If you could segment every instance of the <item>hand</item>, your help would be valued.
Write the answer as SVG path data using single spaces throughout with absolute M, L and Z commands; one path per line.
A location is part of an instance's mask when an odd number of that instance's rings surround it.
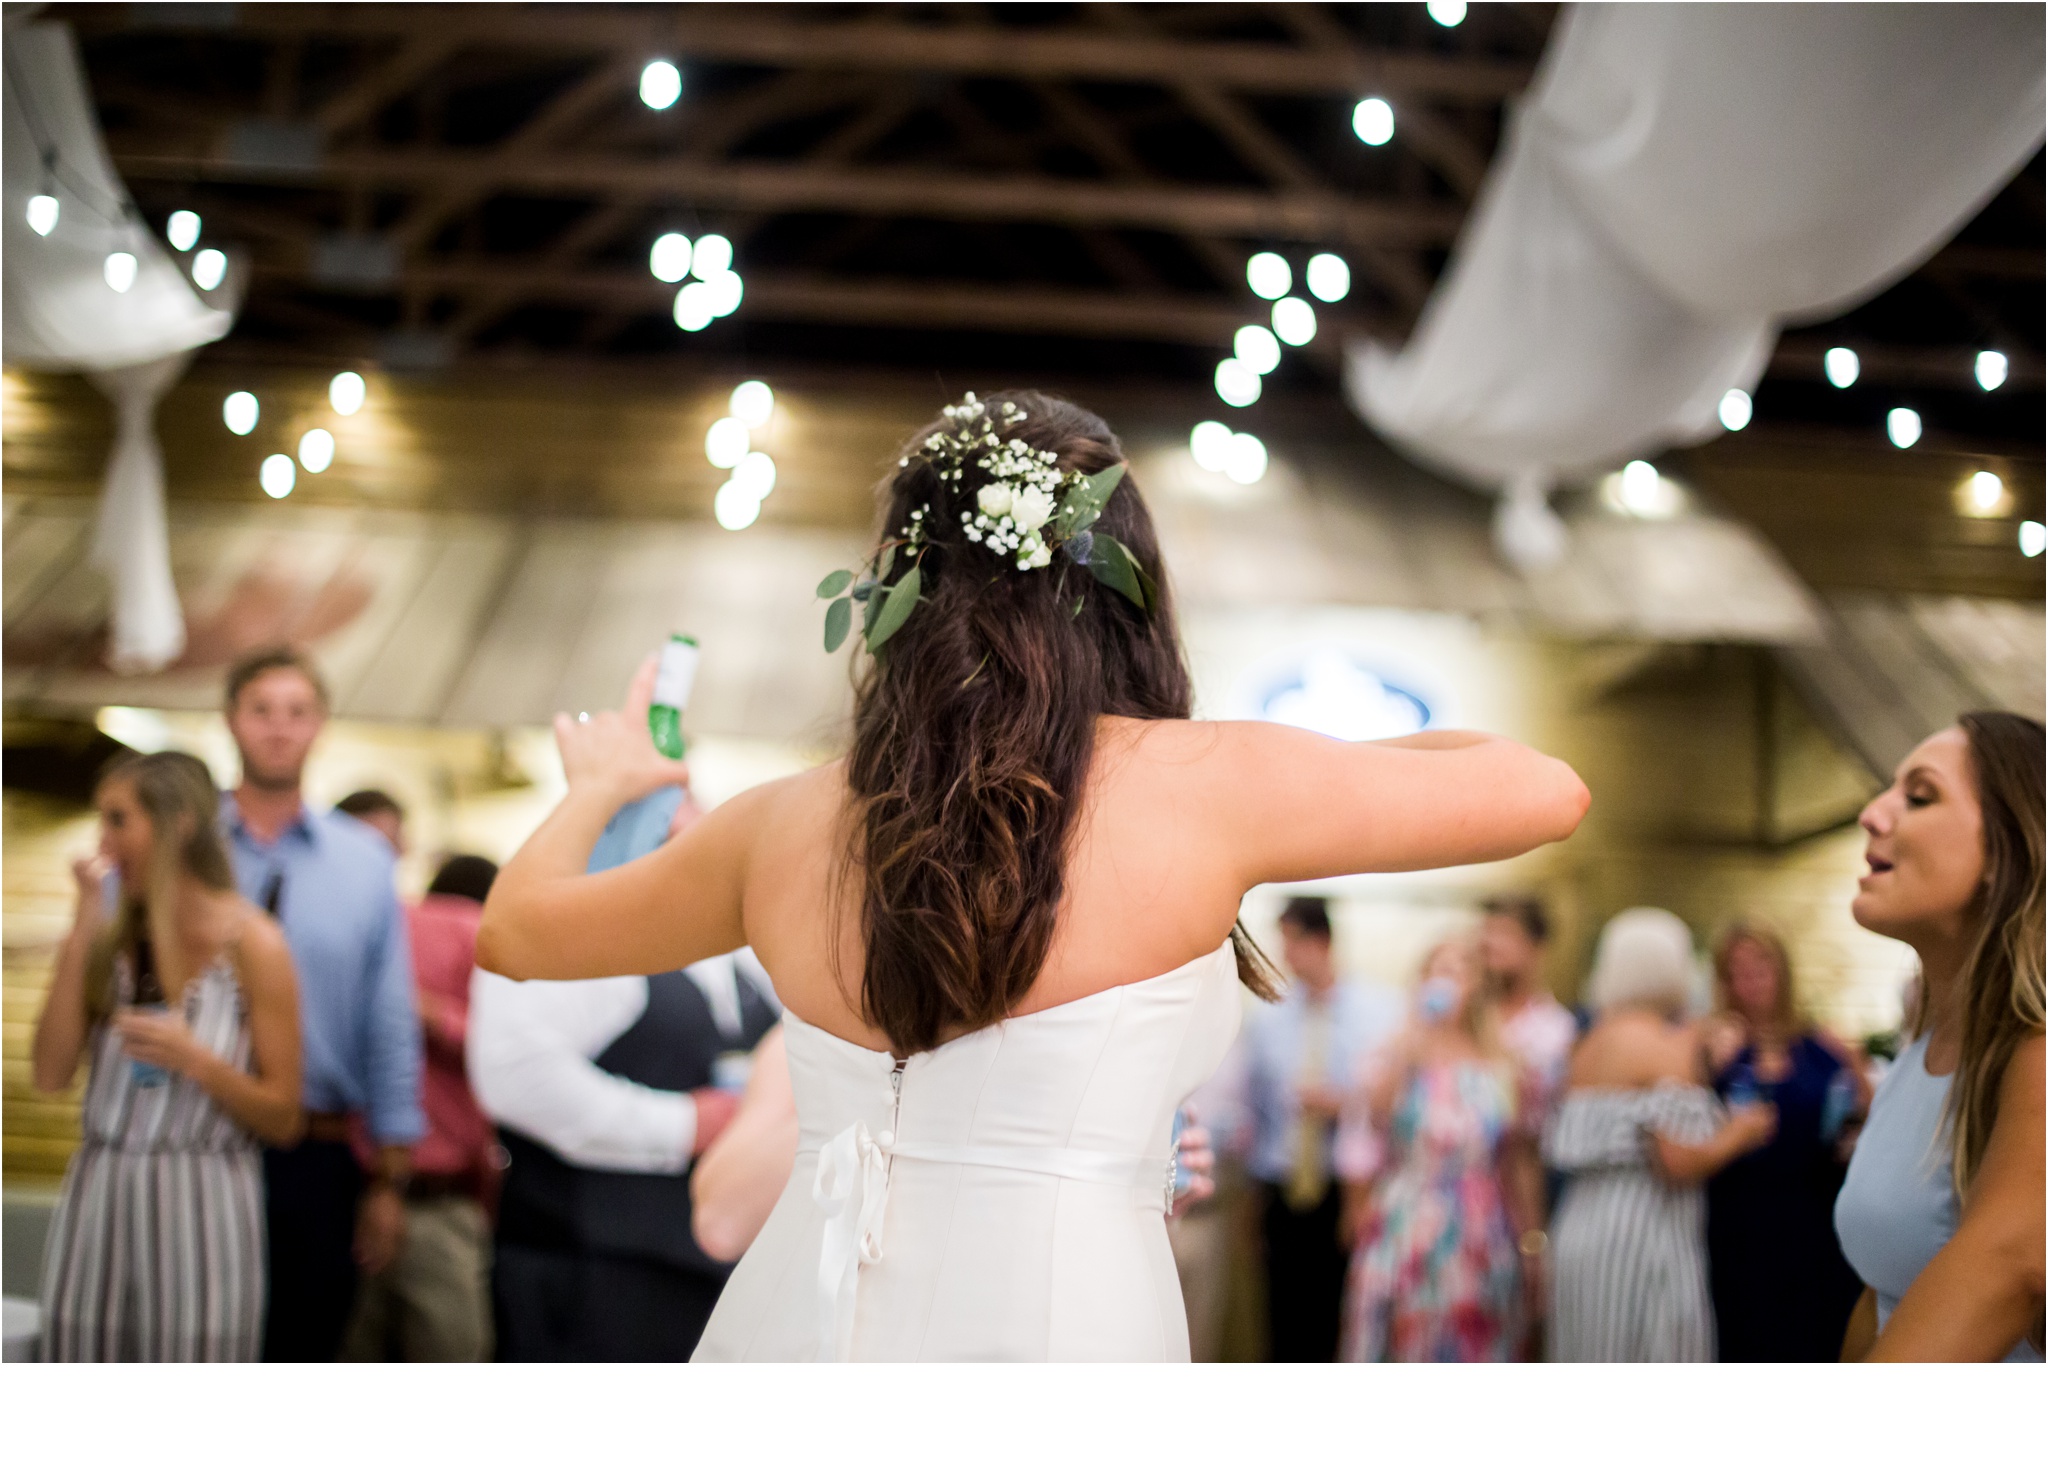
M 1720 1014 L 1706 1020 L 1704 1027 L 1704 1039 L 1711 1070 L 1718 1073 L 1732 1063 L 1748 1040 L 1746 1024 L 1739 1018 L 1731 1014 Z
M 97 924 L 104 905 L 103 882 L 111 867 L 111 863 L 98 854 L 73 859 L 71 867 L 77 889 L 77 919 L 82 924 Z
M 692 1156 L 703 1154 L 729 1124 L 740 1107 L 740 1096 L 714 1087 L 705 1087 L 690 1091 L 696 1113 L 696 1128 L 692 1148 Z
M 1215 1156 L 1208 1130 L 1192 1120 L 1184 1127 L 1179 1141 L 1177 1157 L 1182 1176 L 1189 1181 L 1188 1188 L 1175 1198 L 1172 1214 L 1177 1215 L 1215 1194 L 1214 1170 Z
M 648 715 L 659 658 L 650 654 L 635 673 L 621 708 L 572 718 L 566 713 L 556 715 L 554 729 L 565 776 L 572 792 L 588 790 L 601 795 L 616 808 L 669 784 L 688 786 L 689 778 L 686 763 L 664 757 L 654 746 L 648 727 Z
M 1768 1103 L 1741 1104 L 1731 1109 L 1728 1124 L 1729 1137 L 1738 1154 L 1745 1154 L 1770 1142 L 1776 1132 L 1777 1118 L 1775 1106 Z
M 190 1076 L 211 1054 L 199 1045 L 180 1015 L 168 1012 L 162 1013 L 125 1009 L 115 1015 L 113 1025 L 124 1049 L 132 1059 L 174 1073 Z
M 406 1215 L 402 1198 L 391 1184 L 380 1179 L 373 1181 L 365 1192 L 359 1206 L 354 1249 L 355 1261 L 364 1274 L 374 1276 L 383 1272 L 396 1258 L 403 1243 L 406 1227 Z

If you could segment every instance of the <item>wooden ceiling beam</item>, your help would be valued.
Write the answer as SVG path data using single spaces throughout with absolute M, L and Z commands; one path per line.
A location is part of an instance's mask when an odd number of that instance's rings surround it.
M 412 88 L 458 49 L 459 41 L 447 35 L 427 34 L 406 39 L 392 56 L 368 67 L 355 79 L 314 110 L 313 121 L 324 137 L 330 140 L 370 121 L 382 108 Z
M 891 21 L 801 23 L 782 7 L 557 5 L 485 6 L 334 4 L 238 6 L 235 29 L 244 34 L 355 39 L 430 35 L 471 45 L 579 52 L 626 50 L 642 55 L 671 54 L 680 60 L 773 66 L 1076 79 L 1171 86 L 1192 78 L 1240 90 L 1277 94 L 1358 96 L 1372 90 L 1434 97 L 1461 104 L 1492 106 L 1523 91 L 1533 70 L 1532 63 L 1360 46 L 1347 38 L 1341 45 L 1309 47 L 1266 42 L 1188 40 L 1167 36 L 1112 36 L 1084 29 L 914 24 Z M 124 28 L 126 17 L 107 16 L 87 30 Z
M 216 158 L 145 151 L 149 144 L 116 144 L 115 164 L 130 179 L 250 181 L 279 186 L 330 188 L 350 183 L 463 194 L 476 187 L 546 197 L 622 197 L 760 212 L 874 213 L 959 219 L 1033 221 L 1063 225 L 1121 227 L 1335 245 L 1445 246 L 1455 238 L 1464 214 L 1458 206 L 1426 200 L 1373 200 L 1305 190 L 1280 191 L 1031 177 L 994 177 L 916 169 L 629 158 L 562 151 L 508 156 L 496 151 L 442 148 L 358 149 L 332 152 L 315 170 L 291 173 L 255 170 Z

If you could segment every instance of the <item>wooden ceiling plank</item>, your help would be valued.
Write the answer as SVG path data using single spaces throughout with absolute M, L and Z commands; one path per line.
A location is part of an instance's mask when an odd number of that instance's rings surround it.
M 382 108 L 415 86 L 459 48 L 459 38 L 445 34 L 429 33 L 406 39 L 396 53 L 370 66 L 316 109 L 313 119 L 324 137 L 331 140 L 370 121 Z
M 1340 245 L 1444 246 L 1455 238 L 1464 214 L 1460 206 L 1436 201 L 1347 198 L 1339 194 L 1031 177 L 995 177 L 904 168 L 859 168 L 809 163 L 713 163 L 669 158 L 646 160 L 570 152 L 523 153 L 439 148 L 338 150 L 311 173 L 259 173 L 215 158 L 144 151 L 130 143 L 117 149 L 116 163 L 129 178 L 247 180 L 285 186 L 329 188 L 352 181 L 421 190 L 490 189 L 553 197 L 627 196 L 765 212 L 803 211 L 896 214 L 1138 228 Z

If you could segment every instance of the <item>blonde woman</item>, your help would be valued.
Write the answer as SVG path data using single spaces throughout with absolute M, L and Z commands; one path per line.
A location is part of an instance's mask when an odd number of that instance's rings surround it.
M 1348 1109 L 1338 1137 L 1337 1164 L 1346 1183 L 1345 1232 L 1355 1249 L 1349 1273 L 1346 1327 L 1340 1357 L 1346 1361 L 1509 1361 L 1517 1356 L 1529 1313 L 1523 1296 L 1540 1282 L 1534 1253 L 1526 1270 L 1518 1253 L 1522 1241 L 1541 1236 L 1541 1177 L 1532 1136 L 1517 1118 L 1530 1110 L 1530 1083 L 1501 1043 L 1495 1000 L 1486 992 L 1475 944 L 1465 939 L 1440 943 L 1426 960 L 1408 1026 L 1368 1068 L 1367 1081 Z
M 1844 1341 L 1844 1360 L 2042 1360 L 2044 1295 L 2043 724 L 2010 713 L 1978 712 L 1922 742 L 1901 764 L 1891 785 L 1862 811 L 1868 869 L 1851 909 L 1859 925 L 1912 945 L 1920 957 L 1923 994 L 1912 1028 L 1916 1035 L 1879 1088 L 1836 1206 L 1835 1221 L 1845 1254 L 1867 1286 Z
M 95 799 L 101 822 L 100 858 L 77 863 L 78 913 L 61 953 L 33 1046 L 34 1080 L 44 1092 L 67 1088 L 82 1056 L 91 1055 L 80 1146 L 68 1169 L 52 1226 L 42 1289 L 44 1358 L 50 1361 L 256 1361 L 264 1310 L 264 1227 L 259 1142 L 291 1144 L 303 1129 L 296 985 L 290 957 L 277 925 L 238 894 L 215 820 L 220 797 L 203 763 L 168 751 L 118 762 L 103 777 Z M 103 879 L 111 866 L 121 882 L 118 908 L 106 910 Z
M 1845 1168 L 1840 1156 L 1851 1121 L 1867 1109 L 1869 1093 L 1858 1057 L 1806 1015 L 1799 1004 L 1788 948 L 1772 928 L 1754 919 L 1730 923 L 1713 945 L 1716 1010 L 1707 1022 L 1715 1091 L 1725 1102 L 1768 1100 L 1778 1122 L 1770 1142 L 1734 1161 L 1707 1183 L 1707 1237 L 1719 1359 L 1730 1362 L 1831 1361 L 1838 1355 L 1843 1330 L 1861 1287 L 1835 1238 L 1832 1215 Z
M 1712 1361 L 1715 1351 L 1705 1252 L 1703 1183 L 1732 1161 L 1770 1140 L 1776 1115 L 1768 1104 L 1750 1103 L 1725 1111 L 1709 1087 L 1700 1032 L 1685 1019 L 1694 961 L 1691 933 L 1677 915 L 1653 908 L 1634 908 L 1616 915 L 1602 932 L 1587 993 L 1598 1019 L 1572 1057 L 1563 1099 L 1545 1137 L 1546 1157 L 1568 1179 L 1550 1231 L 1553 1271 L 1548 1330 L 1549 1357 L 1557 1361 Z

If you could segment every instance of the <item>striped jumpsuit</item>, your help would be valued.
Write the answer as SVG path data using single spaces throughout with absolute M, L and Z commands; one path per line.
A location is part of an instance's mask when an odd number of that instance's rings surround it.
M 1584 1089 L 1566 1092 L 1545 1136 L 1545 1160 L 1569 1179 L 1550 1228 L 1553 1264 L 1548 1341 L 1549 1358 L 1560 1362 L 1713 1361 L 1715 1337 L 1707 1270 L 1704 1188 L 1669 1185 L 1651 1164 L 1650 1134 L 1657 1131 L 1680 1143 L 1700 1145 L 1716 1134 L 1726 1116 L 1714 1093 L 1696 1085 L 1667 1082 L 1648 1090 Z
M 176 1074 L 154 1086 L 136 1085 L 134 1067 L 110 1025 L 102 1024 L 90 1037 L 91 1071 L 84 1104 L 82 1144 L 70 1163 L 52 1224 L 42 1287 L 43 1357 L 49 1361 L 256 1361 L 264 1309 L 265 1243 L 260 1151 L 257 1142 L 190 1079 Z M 181 1014 L 198 1042 L 243 1072 L 252 1064 L 248 1014 L 231 955 L 226 952 L 186 987 Z M 116 959 L 117 991 L 124 1002 L 133 989 L 126 957 Z

